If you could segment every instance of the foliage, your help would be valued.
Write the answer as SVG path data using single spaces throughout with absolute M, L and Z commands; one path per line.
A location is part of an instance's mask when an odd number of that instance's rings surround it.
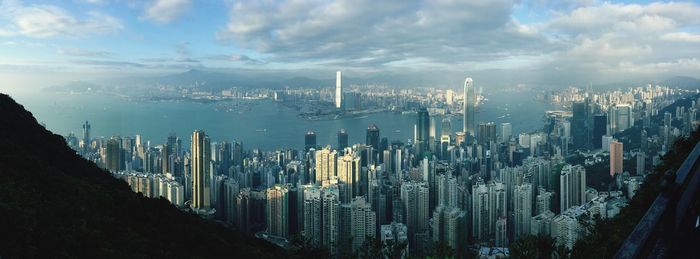
M 536 258 L 540 259 L 553 258 L 563 258 L 567 256 L 567 251 L 566 247 L 560 245 L 558 246 L 553 238 L 541 235 L 535 236 L 530 235 L 518 239 L 513 243 L 511 245 L 509 250 L 511 258 L 518 259 L 525 259 Z
M 67 146 L 61 136 L 53 134 L 38 124 L 31 114 L 7 95 L 0 95 L 0 199 L 0 258 L 58 258 L 77 257 L 100 258 L 212 258 L 216 257 L 275 258 L 284 256 L 285 252 L 276 246 L 233 231 L 176 208 L 164 199 L 149 199 L 131 191 L 127 184 L 112 177 L 93 163 L 83 159 Z
M 655 167 L 654 172 L 645 177 L 645 181 L 627 207 L 623 208 L 616 217 L 609 219 L 598 219 L 594 225 L 589 228 L 588 235 L 578 240 L 573 249 L 572 248 L 571 258 L 612 258 L 620 246 L 634 228 L 661 190 L 662 179 L 665 172 L 669 170 L 674 171 L 682 164 L 686 157 L 700 140 L 700 130 L 696 130 L 687 138 L 679 139 L 670 150 L 663 158 L 663 163 Z

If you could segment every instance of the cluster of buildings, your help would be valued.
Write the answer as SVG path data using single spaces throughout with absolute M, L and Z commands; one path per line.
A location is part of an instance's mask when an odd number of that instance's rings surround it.
M 367 127 L 365 143 L 348 144 L 348 131 L 339 130 L 337 145 L 318 144 L 313 130 L 304 135 L 304 148 L 269 151 L 245 150 L 240 142 L 214 142 L 200 129 L 190 135 L 190 149 L 183 148 L 182 139 L 172 134 L 162 146 L 144 142 L 140 136 L 91 139 L 89 123 L 85 122 L 82 140 L 70 134 L 66 141 L 82 155 L 100 165 L 147 197 L 163 197 L 177 206 L 219 221 L 249 234 L 255 234 L 281 246 L 287 246 L 292 239 L 301 238 L 336 255 L 348 255 L 361 249 L 371 241 L 383 242 L 383 249 L 393 249 L 400 243 L 401 255 L 430 255 L 437 244 L 447 245 L 459 256 L 474 250 L 485 256 L 508 256 L 508 245 L 521 237 L 546 234 L 570 249 L 585 233 L 584 223 L 616 215 L 640 187 L 646 171 L 647 157 L 657 157 L 665 151 L 674 139 L 697 128 L 696 110 L 700 108 L 696 100 L 672 113 L 665 113 L 661 123 L 654 120 L 659 112 L 679 96 L 666 87 L 635 88 L 629 91 L 596 94 L 574 91 L 551 98 L 564 102 L 571 110 L 547 112 L 543 129 L 539 132 L 514 134 L 510 123 L 481 122 L 475 115 L 477 98 L 471 77 L 464 81 L 461 107 L 464 122 L 460 130 L 448 120 L 424 107 L 418 110 L 413 139 L 389 141 L 373 123 Z M 615 184 L 607 189 L 587 185 L 587 170 L 583 163 L 572 163 L 576 157 L 607 154 Z M 342 108 L 343 99 L 340 72 L 338 72 L 335 105 Z M 635 127 L 641 131 L 641 139 L 624 139 L 626 130 Z M 636 172 L 627 170 L 622 164 L 634 156 L 637 160 Z M 623 141 L 636 143 L 631 152 L 623 148 Z M 439 122 L 442 131 L 434 130 Z

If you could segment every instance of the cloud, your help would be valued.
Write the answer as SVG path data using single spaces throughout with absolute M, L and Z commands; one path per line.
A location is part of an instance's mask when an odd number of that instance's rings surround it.
M 276 62 L 338 61 L 361 66 L 382 66 L 394 62 L 412 60 L 453 64 L 468 61 L 481 61 L 504 58 L 511 55 L 539 55 L 541 51 L 554 47 L 531 28 L 521 24 L 511 18 L 511 10 L 515 2 L 507 0 L 485 1 L 428 1 L 413 3 L 402 1 L 378 1 L 361 0 L 317 1 L 296 0 L 273 3 L 254 1 L 239 1 L 233 5 L 227 27 L 218 33 L 219 39 L 266 54 L 271 54 Z
M 102 67 L 134 67 L 143 68 L 148 67 L 145 65 L 140 63 L 134 62 L 123 61 L 105 60 L 82 59 L 78 60 L 74 60 L 74 63 L 82 65 L 88 65 Z
M 267 63 L 263 61 L 258 59 L 252 58 L 246 55 L 237 54 L 231 55 L 225 55 L 221 54 L 223 55 L 216 55 L 210 56 L 207 58 L 208 60 L 227 61 L 239 62 L 252 65 L 261 65 Z
M 697 31 L 700 24 L 700 6 L 696 3 L 682 2 L 630 4 L 589 1 L 542 1 L 526 2 L 504 0 L 486 1 L 456 1 L 444 0 L 408 2 L 404 1 L 335 0 L 331 1 L 295 0 L 276 2 L 243 0 L 232 3 L 227 26 L 217 33 L 217 38 L 224 42 L 260 53 L 273 63 L 314 65 L 318 67 L 337 67 L 369 70 L 406 69 L 427 69 L 453 71 L 500 70 L 504 71 L 525 70 L 542 73 L 542 78 L 553 71 L 571 73 L 571 80 L 583 80 L 600 75 L 600 80 L 618 80 L 611 78 L 627 76 L 635 67 L 653 74 L 649 67 L 677 67 L 687 70 L 692 68 L 685 59 L 700 58 L 700 47 L 691 44 L 700 40 L 700 36 L 683 30 Z M 532 8 L 542 12 L 542 18 L 536 21 L 520 20 L 514 12 L 515 8 Z
M 190 43 L 188 42 L 182 42 L 176 45 L 176 53 L 180 56 L 188 56 L 190 55 L 190 51 L 189 47 Z
M 10 36 L 19 35 L 37 38 L 45 38 L 63 36 L 81 36 L 112 33 L 123 29 L 124 28 L 120 20 L 106 14 L 95 11 L 90 11 L 84 14 L 83 17 L 76 17 L 64 9 L 53 5 L 32 5 L 26 6 L 13 1 L 7 1 L 0 4 L 0 21 L 5 21 L 5 26 L 0 28 L 0 36 Z
M 105 0 L 78 0 L 81 2 L 91 4 L 103 4 L 107 1 Z
M 673 32 L 671 33 L 667 33 L 661 36 L 661 39 L 668 41 L 675 42 L 685 42 L 700 43 L 700 34 L 693 34 L 685 32 Z
M 154 0 L 147 4 L 144 13 L 140 18 L 151 21 L 157 24 L 167 24 L 172 22 L 176 20 L 186 13 L 190 9 L 192 4 L 191 0 Z
M 90 50 L 78 48 L 59 48 L 57 51 L 59 54 L 68 56 L 87 57 L 105 57 L 110 56 L 114 53 L 107 51 L 102 51 Z
M 583 71 L 589 78 L 602 77 L 616 77 L 622 79 L 627 77 L 644 75 L 648 77 L 669 73 L 675 69 L 687 72 L 694 68 L 695 58 L 700 57 L 700 47 L 687 43 L 700 42 L 700 36 L 682 31 L 683 29 L 697 27 L 700 22 L 696 17 L 700 17 L 700 6 L 694 3 L 653 3 L 644 5 L 636 4 L 612 4 L 607 2 L 599 5 L 577 8 L 570 12 L 557 14 L 543 26 L 543 30 L 554 32 L 562 43 L 569 46 L 566 50 L 554 54 L 550 65 L 567 69 L 564 71 Z

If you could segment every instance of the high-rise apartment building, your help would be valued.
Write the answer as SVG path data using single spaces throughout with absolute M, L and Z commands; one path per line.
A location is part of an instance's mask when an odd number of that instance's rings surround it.
M 515 186 L 514 195 L 514 235 L 516 239 L 530 234 L 530 223 L 532 215 L 532 185 L 529 183 L 523 183 L 523 184 Z
M 350 204 L 350 236 L 352 243 L 352 250 L 355 251 L 361 247 L 365 242 L 366 239 L 375 237 L 376 229 L 377 225 L 376 224 L 377 219 L 375 213 L 372 209 L 371 204 L 365 201 L 364 197 L 355 197 Z
M 192 135 L 191 152 L 191 160 L 192 190 L 192 201 L 191 205 L 194 210 L 209 210 L 211 205 L 211 182 L 212 178 L 211 171 L 211 143 L 209 138 L 203 130 L 195 130 Z
M 571 165 L 567 164 L 562 169 L 560 173 L 560 211 L 562 212 L 573 206 L 582 205 L 585 201 L 586 197 L 585 193 L 586 189 L 586 172 L 584 167 L 580 165 Z
M 616 174 L 624 172 L 623 171 L 623 143 L 616 140 L 612 140 L 610 143 L 610 175 L 613 176 Z
M 400 197 L 403 204 L 405 222 L 408 228 L 409 240 L 411 244 L 415 245 L 416 239 L 416 235 L 423 232 L 428 229 L 429 209 L 429 191 L 428 184 L 424 182 L 418 182 L 410 181 L 402 184 Z
M 337 152 L 329 147 L 331 146 L 328 146 L 315 152 L 315 182 L 320 185 L 325 181 L 329 180 L 337 176 L 336 170 L 337 170 L 336 162 L 337 164 Z
M 286 186 L 277 184 L 271 187 L 266 190 L 266 208 L 265 208 L 267 232 L 270 235 L 279 237 L 288 238 L 289 236 L 289 190 Z
M 356 154 L 349 152 L 337 159 L 337 174 L 338 182 L 343 184 L 340 187 L 340 198 L 342 203 L 349 203 L 355 196 L 360 195 L 360 176 L 361 172 L 360 159 Z

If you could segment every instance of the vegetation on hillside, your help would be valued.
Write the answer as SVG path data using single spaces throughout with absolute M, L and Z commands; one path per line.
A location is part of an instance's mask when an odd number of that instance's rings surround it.
M 186 212 L 179 210 L 163 199 L 149 199 L 131 191 L 127 184 L 112 177 L 93 163 L 83 159 L 67 146 L 63 138 L 50 132 L 38 124 L 32 115 L 8 96 L 3 94 L 0 99 L 0 186 L 0 258 L 65 258 L 69 257 L 106 258 L 216 258 L 227 257 L 250 258 L 277 258 L 285 256 L 285 251 L 264 241 L 240 234 Z

